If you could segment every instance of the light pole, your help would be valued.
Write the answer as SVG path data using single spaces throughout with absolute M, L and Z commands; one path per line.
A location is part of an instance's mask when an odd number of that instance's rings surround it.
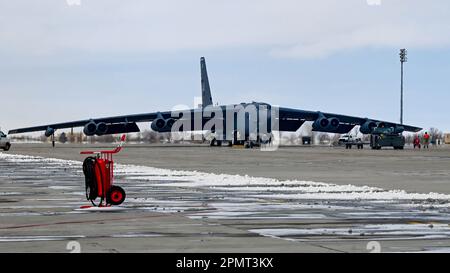
M 400 124 L 403 124 L 403 66 L 404 62 L 407 62 L 407 50 L 405 49 L 400 49 L 400 53 L 401 71 L 401 89 L 400 108 Z

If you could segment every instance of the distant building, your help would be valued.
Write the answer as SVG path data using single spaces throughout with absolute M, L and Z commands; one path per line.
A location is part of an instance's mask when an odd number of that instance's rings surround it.
M 444 139 L 444 143 L 446 144 L 450 144 L 450 134 L 445 134 Z

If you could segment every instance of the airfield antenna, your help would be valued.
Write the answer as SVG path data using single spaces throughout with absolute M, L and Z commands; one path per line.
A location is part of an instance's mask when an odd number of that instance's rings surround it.
M 400 49 L 400 53 L 401 71 L 401 88 L 400 107 L 400 124 L 403 124 L 403 66 L 404 62 L 407 62 L 407 50 L 405 49 Z

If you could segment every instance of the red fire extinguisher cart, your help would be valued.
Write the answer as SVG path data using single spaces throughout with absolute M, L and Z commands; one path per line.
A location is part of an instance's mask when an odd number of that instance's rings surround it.
M 93 155 L 86 158 L 83 163 L 83 171 L 85 176 L 86 198 L 95 206 L 102 207 L 114 205 L 119 205 L 123 203 L 126 197 L 125 191 L 121 187 L 113 185 L 114 183 L 114 166 L 113 155 L 118 153 L 121 151 L 127 135 L 122 135 L 120 143 L 114 150 L 104 151 L 84 151 L 80 154 L 89 155 Z M 96 198 L 100 198 L 99 203 L 95 203 Z

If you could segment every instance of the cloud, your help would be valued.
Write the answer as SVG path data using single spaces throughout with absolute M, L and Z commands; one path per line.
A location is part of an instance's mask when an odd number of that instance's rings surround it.
M 400 0 L 382 1 L 380 5 L 368 5 L 366 0 L 332 0 L 310 1 L 288 0 L 281 1 L 271 0 L 194 0 L 190 1 L 180 0 L 148 1 L 86 0 L 80 5 L 68 6 L 65 0 L 19 1 L 2 1 L 0 15 L 0 47 L 1 51 L 22 55 L 53 55 L 59 52 L 70 50 L 98 53 L 111 52 L 146 52 L 246 48 L 265 48 L 271 56 L 287 58 L 323 58 L 342 51 L 368 47 L 414 47 L 425 48 L 450 46 L 450 39 L 446 34 L 450 29 L 450 19 L 446 13 L 450 8 L 450 2 L 442 0 L 433 1 L 432 6 L 428 1 L 412 0 Z
M 275 48 L 271 51 L 272 55 L 278 57 L 287 57 L 312 59 L 317 58 L 324 58 L 341 51 L 371 47 L 378 48 L 389 47 L 400 48 L 404 47 L 413 48 L 437 48 L 448 47 L 450 44 L 450 37 L 441 34 L 450 31 L 450 26 L 424 26 L 418 25 L 413 28 L 403 27 L 404 26 L 383 25 L 381 24 L 376 26 L 370 26 L 353 31 L 330 35 L 317 40 L 309 41 L 305 43 L 299 43 L 294 45 Z

